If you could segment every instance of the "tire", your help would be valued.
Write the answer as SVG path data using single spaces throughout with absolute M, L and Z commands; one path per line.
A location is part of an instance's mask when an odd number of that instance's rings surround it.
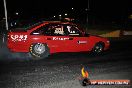
M 104 49 L 104 44 L 102 43 L 98 43 L 96 44 L 95 45 L 93 49 L 92 48 L 92 53 L 95 55 L 99 55 L 103 53 Z
M 36 44 L 32 44 L 30 47 L 30 50 L 29 50 L 32 57 L 32 59 L 36 60 L 43 59 L 49 56 L 50 52 L 49 54 L 49 49 L 47 45 L 48 44 L 38 43 L 34 43 Z

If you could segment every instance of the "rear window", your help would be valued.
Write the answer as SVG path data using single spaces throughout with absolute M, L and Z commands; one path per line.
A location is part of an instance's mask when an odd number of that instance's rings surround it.
M 38 25 L 39 25 L 44 22 L 31 22 L 21 21 L 23 22 L 19 22 L 16 26 L 16 27 L 9 29 L 12 31 L 26 31 L 31 29 L 37 26 Z

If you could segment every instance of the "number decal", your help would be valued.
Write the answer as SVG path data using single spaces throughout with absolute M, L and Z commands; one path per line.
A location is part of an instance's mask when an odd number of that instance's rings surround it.
M 11 35 L 11 37 L 12 41 L 16 42 L 17 41 L 24 41 L 24 43 L 27 39 L 27 35 Z

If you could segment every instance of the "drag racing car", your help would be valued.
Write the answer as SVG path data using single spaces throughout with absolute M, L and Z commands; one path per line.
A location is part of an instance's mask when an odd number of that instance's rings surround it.
M 106 50 L 109 49 L 110 43 L 110 42 L 108 39 L 101 37 L 88 34 L 81 28 L 76 24 L 69 22 L 51 21 L 43 21 L 45 22 L 40 22 L 33 25 L 23 30 L 21 29 L 20 31 L 19 29 L 13 30 L 8 33 L 7 45 L 10 51 L 15 52 L 21 52 L 28 53 L 33 57 L 31 58 L 40 59 L 45 58 L 49 56 L 50 54 L 62 52 L 79 52 L 86 51 L 86 52 L 90 51 L 90 52 L 98 54 L 101 53 Z

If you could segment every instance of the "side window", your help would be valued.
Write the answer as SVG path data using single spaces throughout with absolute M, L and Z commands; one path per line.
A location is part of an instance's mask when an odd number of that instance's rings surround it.
M 37 29 L 32 32 L 31 31 L 31 35 L 44 35 L 44 34 L 46 31 L 48 27 L 48 25 L 45 25 Z
M 64 30 L 62 25 L 51 25 L 48 29 L 47 31 L 52 31 L 51 34 L 52 35 L 64 35 Z
M 76 26 L 70 25 L 68 25 L 66 26 L 67 30 L 69 36 L 81 36 L 82 35 L 78 28 Z
M 60 35 L 64 35 L 64 33 L 63 26 L 58 24 L 59 25 L 55 24 L 50 24 L 43 26 L 39 28 L 31 33 L 33 35 L 44 35 L 51 36 Z

